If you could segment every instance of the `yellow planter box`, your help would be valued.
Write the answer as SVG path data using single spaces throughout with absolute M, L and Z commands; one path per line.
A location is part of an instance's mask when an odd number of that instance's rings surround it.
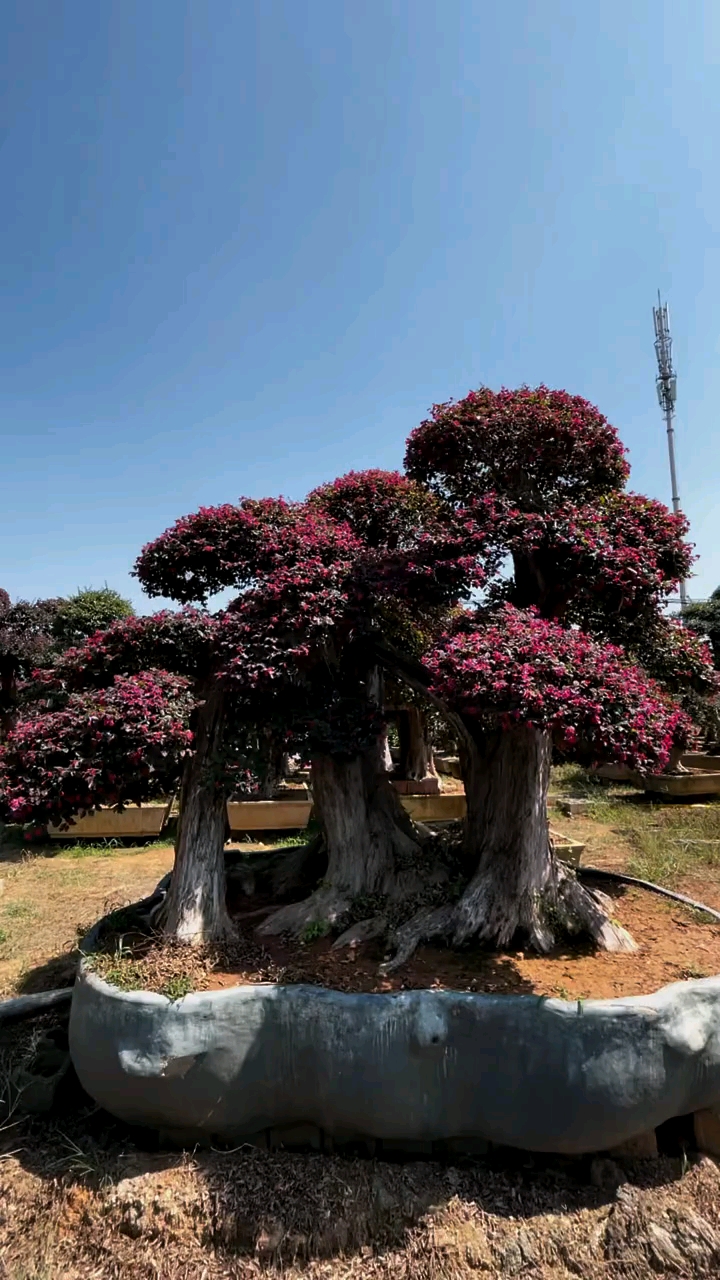
M 660 775 L 647 776 L 644 780 L 644 784 L 646 792 L 671 796 L 706 796 L 720 794 L 720 772 L 708 772 L 704 771 L 690 774 Z
M 163 803 L 128 807 L 121 813 L 111 809 L 100 808 L 83 817 L 78 817 L 66 830 L 57 826 L 49 826 L 48 833 L 52 839 L 92 839 L 136 837 L 146 838 L 160 835 L 167 808 L 167 801 Z
M 233 802 L 228 802 L 228 815 L 231 832 L 240 832 L 291 829 L 302 829 L 306 826 L 310 816 L 311 804 L 310 800 L 282 800 L 256 800 Z

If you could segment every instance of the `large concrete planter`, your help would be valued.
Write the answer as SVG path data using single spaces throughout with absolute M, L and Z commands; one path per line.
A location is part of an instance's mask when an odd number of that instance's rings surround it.
M 192 994 L 174 1003 L 152 992 L 123 992 L 102 981 L 82 963 L 73 996 L 70 1030 L 71 1057 L 83 1086 L 98 1103 L 125 1121 L 179 1133 L 185 1142 L 205 1139 L 256 1140 L 259 1134 L 290 1128 L 340 1141 L 353 1136 L 403 1143 L 482 1139 L 536 1151 L 580 1153 L 607 1149 L 629 1140 L 671 1118 L 720 1105 L 720 978 L 678 983 L 649 996 L 577 1003 L 531 996 L 490 996 L 430 990 L 374 995 L 348 994 L 307 986 L 250 986 Z M 86 953 L 94 944 L 97 928 L 82 943 Z

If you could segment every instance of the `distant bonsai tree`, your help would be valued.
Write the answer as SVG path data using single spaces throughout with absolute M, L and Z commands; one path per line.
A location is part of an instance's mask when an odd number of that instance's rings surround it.
M 57 710 L 38 702 L 30 715 L 27 708 L 0 749 L 0 814 L 10 822 L 67 825 L 76 817 L 102 804 L 121 806 L 168 794 L 175 785 L 191 748 L 192 736 L 188 725 L 192 703 L 187 680 L 159 671 L 147 671 L 131 677 L 116 676 L 106 688 L 69 694 Z
M 682 620 L 685 626 L 700 635 L 706 637 L 711 647 L 716 668 L 720 668 L 720 587 L 718 587 L 707 601 L 689 603 L 683 611 Z
M 6 590 L 0 590 L 0 742 L 8 734 L 17 716 L 21 684 L 30 674 L 33 668 L 41 664 L 51 654 L 53 647 L 53 622 L 62 603 L 61 599 L 50 599 L 33 602 L 17 601 L 13 604 Z
M 132 616 L 134 612 L 131 602 L 112 589 L 107 586 L 99 589 L 86 588 L 67 598 L 60 604 L 53 621 L 52 632 L 57 645 L 63 649 L 76 646 L 97 631 L 106 629 L 116 620 Z
M 682 616 L 682 626 L 689 629 L 702 642 L 710 647 L 715 668 L 720 671 L 720 586 L 712 594 L 708 601 L 692 602 L 684 609 Z M 715 690 L 709 695 L 706 689 L 693 690 L 686 698 L 688 709 L 699 726 L 707 749 L 715 751 L 720 750 L 720 697 Z M 681 624 L 676 621 L 676 628 Z

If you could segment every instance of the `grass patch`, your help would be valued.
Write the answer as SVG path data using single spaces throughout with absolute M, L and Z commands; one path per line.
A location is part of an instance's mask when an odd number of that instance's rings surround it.
M 195 980 L 189 973 L 171 972 L 153 982 L 143 959 L 135 959 L 119 950 L 113 955 L 95 954 L 86 958 L 86 965 L 106 982 L 124 991 L 151 989 L 173 1001 L 180 999 L 195 989 Z
M 116 839 L 111 839 L 94 842 L 88 841 L 65 845 L 59 845 L 57 852 L 58 857 L 73 859 L 81 859 L 91 857 L 110 857 L 117 853 L 128 854 L 143 853 L 152 849 L 173 848 L 173 840 L 165 838 L 145 842 L 141 845 L 135 844 L 125 845 Z
M 606 800 L 600 798 L 592 805 L 590 817 L 608 826 L 627 840 L 633 851 L 627 867 L 629 874 L 666 886 L 673 886 L 685 876 L 703 868 L 720 869 L 720 805 L 684 805 L 641 803 L 630 798 L 624 801 L 616 796 L 611 796 Z
M 582 766 L 571 764 L 553 766 L 551 773 L 550 790 L 553 794 L 559 794 L 576 798 L 593 798 L 604 789 L 602 783 L 591 775 Z
M 4 916 L 10 919 L 27 919 L 31 918 L 37 914 L 36 909 L 33 905 L 22 901 L 8 903 L 2 908 Z
M 302 934 L 302 941 L 305 943 L 310 943 L 327 936 L 332 929 L 328 921 L 315 921 L 306 926 Z

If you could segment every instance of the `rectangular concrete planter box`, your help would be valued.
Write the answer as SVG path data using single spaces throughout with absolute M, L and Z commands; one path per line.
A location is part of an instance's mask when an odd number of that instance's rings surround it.
M 228 815 L 231 832 L 244 832 L 268 830 L 302 829 L 307 825 L 311 810 L 311 800 L 273 800 L 241 801 L 228 803 Z
M 607 763 L 598 766 L 590 770 L 593 775 L 605 781 L 628 782 L 639 787 L 643 786 L 643 778 L 638 772 L 623 764 Z
M 140 807 L 129 806 L 122 812 L 101 808 L 83 817 L 78 818 L 65 831 L 58 826 L 50 826 L 47 831 L 52 839 L 83 839 L 124 838 L 131 837 L 146 838 L 160 835 L 168 806 L 166 801 L 160 804 L 144 805 Z
M 720 772 L 702 772 L 690 774 L 664 775 L 647 776 L 644 781 L 645 790 L 650 793 L 679 797 L 686 796 L 706 796 L 720 794 Z
M 243 832 L 267 830 L 302 829 L 307 825 L 311 810 L 311 801 L 255 801 L 229 802 L 228 807 L 230 825 L 232 832 Z M 403 795 L 400 800 L 411 817 L 419 821 L 451 821 L 465 816 L 465 795 L 420 794 L 416 795 Z
M 404 796 L 415 795 L 436 795 L 440 794 L 440 783 L 438 777 L 428 777 L 421 780 L 393 780 L 392 784 L 399 794 Z
M 681 764 L 687 768 L 700 769 L 709 772 L 720 772 L 720 756 L 709 755 L 704 753 L 689 753 L 681 757 Z
M 459 757 L 439 755 L 436 754 L 434 758 L 436 767 L 439 773 L 458 778 L 462 777 Z

